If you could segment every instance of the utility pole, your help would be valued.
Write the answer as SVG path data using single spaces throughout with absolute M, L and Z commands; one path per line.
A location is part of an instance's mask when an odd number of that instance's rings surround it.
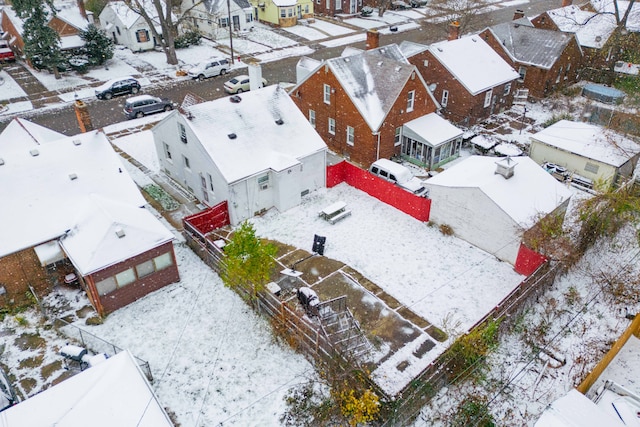
M 235 64 L 235 59 L 233 45 L 233 41 L 232 30 L 233 32 L 232 26 L 231 13 L 230 4 L 230 0 L 227 0 L 228 16 L 229 33 L 230 39 L 231 60 L 231 65 Z

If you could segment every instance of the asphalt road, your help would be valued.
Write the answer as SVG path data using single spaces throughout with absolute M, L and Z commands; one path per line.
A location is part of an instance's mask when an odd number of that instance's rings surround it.
M 171 99 L 179 103 L 189 91 L 208 101 L 228 95 L 222 90 L 223 83 L 232 76 L 246 73 L 245 69 L 223 76 L 216 77 L 203 81 L 185 81 L 173 82 L 161 87 L 153 87 L 143 92 Z M 59 108 L 25 112 L 19 116 L 66 135 L 78 134 L 79 130 L 72 103 Z M 488 26 L 511 20 L 516 9 L 524 9 L 526 16 L 534 16 L 549 9 L 560 7 L 560 0 L 541 0 L 525 4 L 508 7 L 484 14 L 475 16 L 467 31 L 480 30 Z M 407 40 L 427 44 L 446 39 L 446 24 L 434 24 L 422 21 L 419 29 L 396 34 L 380 35 L 380 44 L 384 45 L 401 42 Z M 122 109 L 125 96 L 108 101 L 88 100 L 88 107 L 94 128 L 100 128 L 124 120 Z M 282 82 L 295 82 L 296 63 L 300 58 L 292 57 L 262 64 L 262 73 L 269 83 Z M 321 60 L 339 56 L 346 46 L 317 49 L 310 57 Z M 8 125 L 11 117 L 0 118 L 0 132 Z M 364 41 L 351 46 L 364 49 Z

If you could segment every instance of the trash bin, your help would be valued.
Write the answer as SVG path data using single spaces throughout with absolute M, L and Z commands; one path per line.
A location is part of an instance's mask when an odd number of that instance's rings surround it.
M 326 237 L 322 236 L 314 235 L 314 240 L 312 248 L 312 252 L 316 253 L 323 256 L 326 239 Z

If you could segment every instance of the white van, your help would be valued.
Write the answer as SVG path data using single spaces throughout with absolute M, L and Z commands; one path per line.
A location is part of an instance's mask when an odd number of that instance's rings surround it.
M 410 170 L 402 165 L 387 159 L 379 159 L 370 166 L 369 171 L 372 174 L 393 183 L 414 194 L 421 197 L 428 197 L 428 191 L 423 182 L 419 179 L 413 176 Z

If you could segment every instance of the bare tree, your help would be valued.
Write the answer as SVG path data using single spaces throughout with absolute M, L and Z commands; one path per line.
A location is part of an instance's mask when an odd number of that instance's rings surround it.
M 461 35 L 473 26 L 479 15 L 487 4 L 485 0 L 433 0 L 430 4 L 431 8 L 439 12 L 443 19 L 443 28 L 445 32 L 449 31 L 449 23 L 456 21 L 460 24 L 459 31 Z

